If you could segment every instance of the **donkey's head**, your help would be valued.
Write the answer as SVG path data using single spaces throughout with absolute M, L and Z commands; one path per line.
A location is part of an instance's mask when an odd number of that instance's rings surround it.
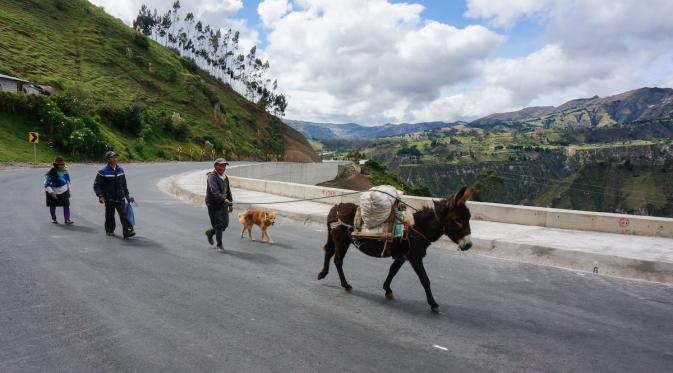
M 461 251 L 465 251 L 470 249 L 472 245 L 470 234 L 471 234 L 470 221 L 471 215 L 466 203 L 475 191 L 471 188 L 463 187 L 460 190 L 447 198 L 439 201 L 434 201 L 436 214 L 442 225 L 443 233 L 447 235 L 452 241 L 458 245 Z

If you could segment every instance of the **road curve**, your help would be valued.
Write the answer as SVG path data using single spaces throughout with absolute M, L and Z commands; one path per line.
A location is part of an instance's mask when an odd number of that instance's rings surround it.
M 407 264 L 392 283 L 397 300 L 385 301 L 381 287 L 390 261 L 371 259 L 352 249 L 343 265 L 354 292 L 344 293 L 333 268 L 325 280 L 315 280 L 321 265 L 325 234 L 290 222 L 279 222 L 270 232 L 277 244 L 271 245 L 239 239 L 236 219 L 225 233 L 226 254 L 218 254 L 207 244 L 203 232 L 208 224 L 205 207 L 193 207 L 158 191 L 157 181 L 173 174 L 208 167 L 208 163 L 124 164 L 131 194 L 137 198 L 137 239 L 127 241 L 103 234 L 103 210 L 91 191 L 96 165 L 72 165 L 74 226 L 51 225 L 41 186 L 44 169 L 0 170 L 0 372 L 202 372 L 398 372 L 568 371 L 577 372 L 666 371 L 673 365 L 673 287 L 643 282 L 630 281 L 462 254 L 452 251 L 430 250 L 426 263 L 436 299 L 442 307 L 440 315 L 429 312 L 421 285 Z

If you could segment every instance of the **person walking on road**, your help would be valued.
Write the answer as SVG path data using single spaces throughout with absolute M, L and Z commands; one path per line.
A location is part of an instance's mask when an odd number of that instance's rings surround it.
M 49 170 L 45 176 L 44 184 L 46 199 L 46 204 L 50 209 L 52 223 L 58 224 L 56 213 L 56 207 L 63 207 L 64 221 L 66 225 L 70 225 L 74 223 L 70 218 L 70 202 L 69 202 L 71 187 L 70 189 L 71 180 L 64 161 L 63 157 L 56 157 L 53 162 L 53 167 Z
M 125 208 L 125 199 L 134 204 L 135 200 L 129 196 L 124 170 L 117 162 L 117 154 L 113 151 L 108 151 L 105 156 L 108 164 L 98 171 L 93 185 L 94 191 L 98 198 L 100 203 L 105 205 L 105 231 L 108 236 L 113 236 L 116 227 L 114 214 L 116 209 L 122 225 L 123 235 L 125 239 L 136 235 L 133 227 L 127 218 Z
M 210 244 L 214 244 L 213 237 L 216 236 L 217 251 L 221 253 L 225 252 L 222 245 L 222 233 L 228 226 L 229 222 L 229 218 L 228 214 L 233 211 L 233 200 L 228 178 L 225 174 L 226 167 L 229 163 L 224 158 L 217 158 L 214 163 L 214 170 L 207 174 L 207 184 L 205 201 L 212 226 L 205 234 Z

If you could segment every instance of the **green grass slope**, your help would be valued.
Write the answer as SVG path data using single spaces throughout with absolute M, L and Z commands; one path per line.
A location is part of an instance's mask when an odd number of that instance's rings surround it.
M 65 90 L 80 89 L 92 97 L 96 105 L 113 105 L 120 106 L 140 104 L 157 114 L 171 115 L 176 111 L 191 128 L 191 135 L 179 141 L 163 133 L 146 139 L 139 145 L 135 143 L 137 136 L 116 128 L 102 120 L 102 131 L 111 145 L 128 157 L 133 159 L 176 158 L 175 148 L 194 149 L 198 155 L 205 139 L 213 139 L 217 146 L 217 151 L 233 158 L 272 159 L 284 159 L 286 126 L 277 118 L 264 112 L 231 89 L 168 49 L 140 35 L 122 22 L 85 0 L 0 0 L 0 72 Z M 0 136 L 4 151 L 0 152 L 0 161 L 21 160 L 25 155 L 23 151 L 13 152 L 5 147 L 25 140 L 24 130 L 31 126 L 19 115 L 4 115 L 1 119 Z M 301 151 L 308 151 L 307 158 L 317 158 L 304 138 L 305 146 Z

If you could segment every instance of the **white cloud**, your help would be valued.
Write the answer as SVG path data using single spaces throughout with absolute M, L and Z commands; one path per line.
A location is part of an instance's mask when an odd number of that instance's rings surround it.
M 232 15 L 243 9 L 243 5 L 242 0 L 213 0 L 207 1 L 201 0 L 196 2 L 196 10 L 195 14 L 198 16 L 202 16 L 207 13 L 212 13 L 228 15 Z M 185 2 L 185 5 L 191 5 L 191 2 Z
M 242 0 L 180 0 L 181 12 L 183 16 L 188 12 L 193 12 L 196 17 L 204 20 L 204 22 L 213 26 L 219 26 L 222 18 L 233 15 L 243 9 L 243 4 Z M 172 8 L 174 0 L 88 0 L 92 3 L 99 6 L 103 6 L 108 13 L 123 20 L 126 24 L 131 24 L 143 4 L 147 5 L 151 9 L 157 9 L 161 14 Z
M 568 99 L 598 95 L 605 96 L 647 85 L 667 84 L 665 77 L 673 74 L 673 66 L 668 46 L 673 42 L 673 25 L 669 21 L 668 15 L 673 13 L 673 2 L 665 0 L 652 0 L 645 6 L 639 0 L 622 0 L 618 2 L 603 0 L 549 1 L 531 2 L 515 0 L 469 0 L 467 16 L 487 19 L 494 25 L 511 27 L 517 20 L 537 14 L 544 23 L 542 39 L 547 44 L 526 56 L 508 59 L 500 58 L 493 59 L 484 64 L 481 77 L 485 89 L 504 89 L 509 92 L 510 106 L 519 107 L 538 104 L 557 105 Z
M 502 40 L 501 36 L 481 26 L 471 26 L 461 29 L 432 21 L 422 21 L 420 14 L 424 8 L 417 4 L 392 4 L 382 0 L 343 0 L 338 2 L 322 0 L 303 0 L 294 2 L 294 10 L 277 20 L 268 37 L 269 42 L 266 52 L 269 56 L 273 73 L 279 78 L 279 84 L 289 97 L 288 117 L 299 117 L 310 120 L 332 120 L 339 117 L 366 123 L 401 120 L 409 112 L 425 105 L 438 97 L 442 88 L 475 78 L 478 73 L 478 61 L 486 59 Z
M 258 13 L 265 27 L 272 27 L 285 15 L 292 10 L 292 4 L 287 1 L 289 0 L 263 0 L 258 6 Z

